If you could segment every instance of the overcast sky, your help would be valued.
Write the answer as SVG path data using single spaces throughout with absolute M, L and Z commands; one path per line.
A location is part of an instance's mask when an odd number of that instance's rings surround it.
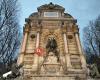
M 47 3 L 53 2 L 54 4 L 58 4 L 64 7 L 65 8 L 65 12 L 69 13 L 70 14 L 76 19 L 77 19 L 77 23 L 79 26 L 81 35 L 82 35 L 82 31 L 83 27 L 85 27 L 88 23 L 89 21 L 95 19 L 100 13 L 100 0 L 19 0 L 21 7 L 21 12 L 20 23 L 23 28 L 25 22 L 25 18 L 29 18 L 27 17 L 32 13 L 37 11 L 37 7 L 38 7 L 44 4 L 49 4 Z

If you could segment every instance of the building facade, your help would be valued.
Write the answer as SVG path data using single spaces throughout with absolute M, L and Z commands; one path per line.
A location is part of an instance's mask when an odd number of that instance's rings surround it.
M 26 23 L 23 29 L 23 40 L 21 46 L 20 54 L 18 58 L 18 64 L 24 63 L 23 70 L 23 80 L 63 80 L 86 80 L 86 73 L 87 75 L 86 66 L 86 62 L 83 53 L 79 36 L 79 29 L 77 24 L 77 20 L 73 18 L 70 14 L 63 12 L 66 10 L 61 6 L 56 4 L 50 3 L 41 6 L 37 8 L 38 11 L 33 13 L 28 17 L 30 18 L 25 19 Z

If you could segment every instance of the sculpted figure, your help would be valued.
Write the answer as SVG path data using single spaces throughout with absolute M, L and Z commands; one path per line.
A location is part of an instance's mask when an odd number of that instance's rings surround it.
M 0 79 L 2 78 L 2 80 L 7 79 L 13 79 L 18 77 L 19 75 L 20 77 L 20 70 L 19 72 L 20 68 L 24 65 L 23 64 L 17 65 L 17 63 L 15 61 L 12 65 L 11 69 L 12 70 L 2 75 Z
M 89 76 L 93 78 L 95 78 L 98 74 L 98 72 L 96 64 L 90 64 L 92 65 L 88 65 L 89 71 Z
M 59 61 L 59 52 L 57 50 L 57 43 L 55 39 L 53 38 L 49 38 L 47 42 L 46 48 L 48 52 L 49 54 L 49 52 L 53 52 L 56 57 L 57 57 L 57 61 Z
M 49 38 L 47 42 L 46 48 L 48 49 L 48 52 L 54 52 L 54 51 L 57 47 L 57 43 L 55 39 L 53 38 Z

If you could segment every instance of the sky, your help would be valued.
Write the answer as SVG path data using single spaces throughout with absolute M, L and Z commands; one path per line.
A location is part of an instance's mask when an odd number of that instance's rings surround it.
M 57 4 L 63 6 L 65 8 L 65 12 L 69 13 L 70 14 L 76 19 L 77 19 L 77 23 L 79 27 L 81 36 L 82 38 L 83 31 L 82 33 L 83 28 L 87 26 L 90 20 L 92 20 L 96 19 L 99 14 L 100 16 L 100 0 L 19 0 L 20 5 L 21 9 L 20 19 L 20 23 L 21 27 L 23 27 L 25 23 L 25 18 L 28 18 L 31 13 L 36 12 L 37 12 L 37 7 L 38 7 L 44 4 L 49 4 L 47 3 L 54 2 L 52 3 Z

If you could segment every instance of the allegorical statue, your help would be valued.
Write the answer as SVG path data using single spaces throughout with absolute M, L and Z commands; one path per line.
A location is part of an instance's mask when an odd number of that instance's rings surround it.
M 24 65 L 23 64 L 17 65 L 16 61 L 14 61 L 11 68 L 11 71 L 8 72 L 4 74 L 0 77 L 0 79 L 4 80 L 5 79 L 13 79 L 18 77 L 19 75 L 20 77 L 20 70 L 19 72 L 20 68 Z
M 97 67 L 97 65 L 95 64 L 91 64 L 87 66 L 89 69 L 89 73 L 88 73 L 90 77 L 94 78 L 98 76 L 99 74 Z
M 47 42 L 46 48 L 48 53 L 51 52 L 53 52 L 57 58 L 57 61 L 59 61 L 59 52 L 57 50 L 57 46 L 58 48 L 56 40 L 53 38 L 49 38 Z

